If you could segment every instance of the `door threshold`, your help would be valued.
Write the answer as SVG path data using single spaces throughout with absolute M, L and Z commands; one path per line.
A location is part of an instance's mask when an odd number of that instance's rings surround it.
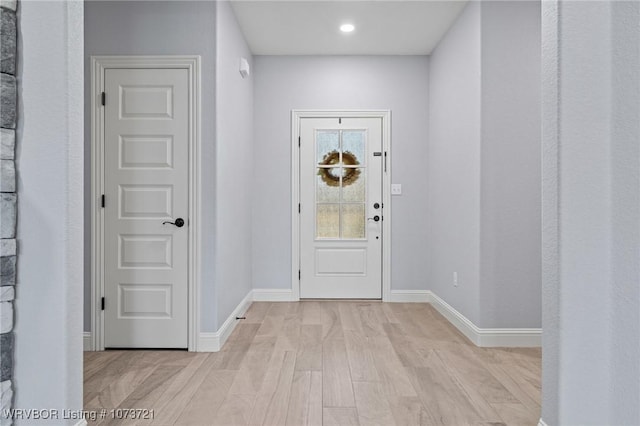
M 368 299 L 356 298 L 352 299 L 348 298 L 300 298 L 300 301 L 321 301 L 344 302 L 382 302 L 382 298 Z
M 142 348 L 120 347 L 108 347 L 104 349 L 107 351 L 160 351 L 188 351 L 188 348 L 146 348 L 148 347 Z

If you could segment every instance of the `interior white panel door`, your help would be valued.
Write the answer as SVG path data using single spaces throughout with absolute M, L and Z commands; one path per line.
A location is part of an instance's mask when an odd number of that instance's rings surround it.
M 188 71 L 184 69 L 106 69 L 105 74 L 105 203 L 104 216 L 105 300 L 104 325 L 105 348 L 186 348 L 188 335 L 188 194 Z
M 357 298 L 378 299 L 382 298 L 382 171 L 383 167 L 382 138 L 382 120 L 378 118 L 300 118 L 300 125 L 300 285 L 300 298 Z

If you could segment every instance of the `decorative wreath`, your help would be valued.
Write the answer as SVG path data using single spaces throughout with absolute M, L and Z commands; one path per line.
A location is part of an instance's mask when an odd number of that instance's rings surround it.
M 356 168 L 339 168 L 320 168 L 318 174 L 328 186 L 336 187 L 340 185 L 340 179 L 339 170 L 343 170 L 342 181 L 343 187 L 347 186 L 357 181 L 360 174 L 360 169 Z M 320 165 L 329 166 L 339 164 L 340 160 L 340 151 L 335 150 L 326 154 L 322 161 L 321 160 Z M 355 155 L 348 151 L 344 151 L 342 154 L 342 165 L 354 166 L 360 164 Z

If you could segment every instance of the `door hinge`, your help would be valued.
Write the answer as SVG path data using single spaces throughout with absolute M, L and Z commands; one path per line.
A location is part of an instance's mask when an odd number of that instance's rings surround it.
M 343 119 L 339 118 L 339 124 L 341 124 L 342 120 Z
M 301 138 L 299 135 L 298 142 L 299 148 L 301 145 Z
M 104 312 L 105 308 L 105 297 L 102 297 L 101 300 L 101 310 L 103 310 Z
M 299 282 L 301 279 L 301 270 L 299 270 Z
M 106 204 L 106 199 L 105 194 L 102 194 L 101 199 L 101 207 L 104 208 L 105 208 Z
M 301 205 L 299 202 L 298 208 L 298 212 L 301 213 Z
M 384 155 L 384 171 L 386 174 L 387 170 L 387 153 L 385 150 Z
M 104 107 L 106 104 L 106 94 L 107 93 L 103 92 L 101 94 L 101 103 Z

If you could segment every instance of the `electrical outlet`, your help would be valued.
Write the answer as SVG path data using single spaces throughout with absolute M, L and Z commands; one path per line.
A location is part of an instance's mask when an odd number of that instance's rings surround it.
M 453 286 L 456 287 L 458 286 L 458 274 L 457 272 L 453 272 Z

